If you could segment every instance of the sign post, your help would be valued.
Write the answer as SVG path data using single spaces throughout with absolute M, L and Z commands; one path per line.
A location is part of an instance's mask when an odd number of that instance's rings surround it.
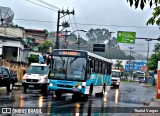
M 156 94 L 156 98 L 159 99 L 160 99 L 160 61 L 158 61 L 158 65 L 157 74 L 157 81 Z
M 135 44 L 136 33 L 134 32 L 118 31 L 117 36 L 117 41 L 118 43 L 122 43 Z

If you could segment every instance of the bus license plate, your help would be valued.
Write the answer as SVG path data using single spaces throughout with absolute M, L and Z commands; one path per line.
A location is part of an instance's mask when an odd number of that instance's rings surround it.
M 29 87 L 33 88 L 35 86 L 33 85 L 29 85 Z

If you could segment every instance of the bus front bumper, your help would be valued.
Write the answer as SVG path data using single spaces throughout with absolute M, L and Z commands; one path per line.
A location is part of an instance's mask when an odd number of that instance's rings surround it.
M 48 91 L 59 91 L 65 93 L 83 93 L 84 89 L 83 91 L 83 88 L 79 89 L 81 88 L 70 88 L 62 87 L 52 86 L 48 85 Z

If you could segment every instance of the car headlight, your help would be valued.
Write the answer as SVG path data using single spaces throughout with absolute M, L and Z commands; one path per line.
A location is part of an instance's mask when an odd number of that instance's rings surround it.
M 86 86 L 86 82 L 82 82 L 82 86 Z
M 50 83 L 49 82 L 49 86 L 54 86 L 54 84 Z
M 118 81 L 116 84 L 119 85 Z
M 39 83 L 43 83 L 45 80 L 46 79 L 41 79 L 40 78 Z

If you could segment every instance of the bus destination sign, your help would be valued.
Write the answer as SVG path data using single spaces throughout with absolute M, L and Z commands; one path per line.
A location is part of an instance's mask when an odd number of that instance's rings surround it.
M 61 51 L 60 50 L 59 55 L 67 55 L 76 56 L 80 56 L 80 53 L 78 52 L 73 51 L 75 52 L 72 51 Z

